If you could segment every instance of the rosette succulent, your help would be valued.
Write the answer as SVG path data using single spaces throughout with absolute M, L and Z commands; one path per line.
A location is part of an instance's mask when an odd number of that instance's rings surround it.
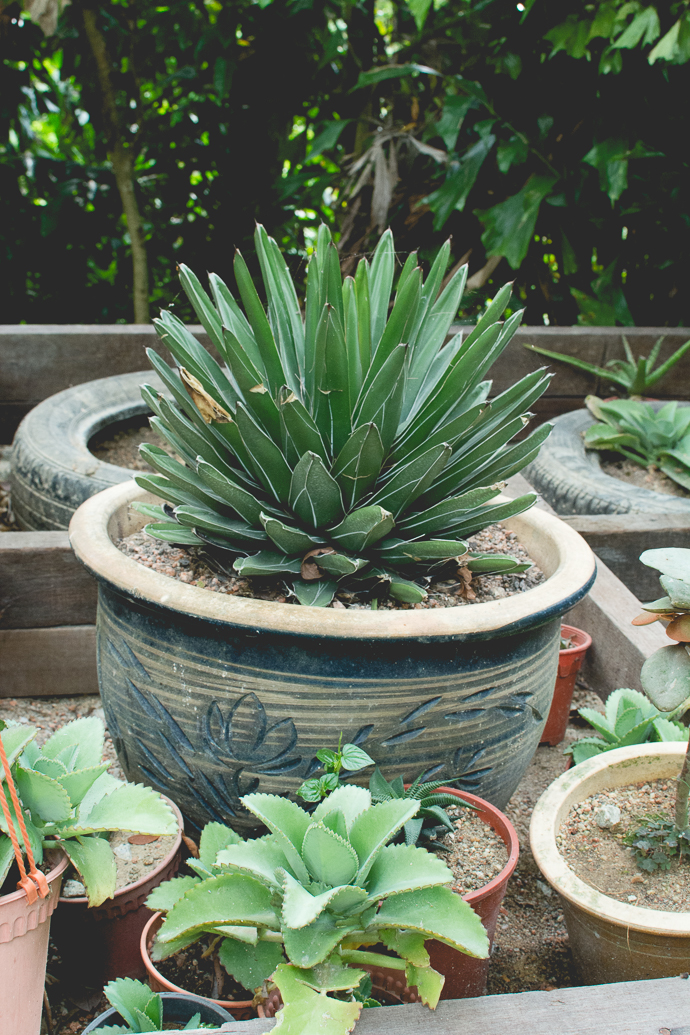
M 289 1035 L 343 1035 L 353 1029 L 364 1003 L 355 994 L 366 977 L 363 966 L 382 966 L 404 972 L 408 985 L 416 986 L 425 1005 L 436 1007 L 445 978 L 431 967 L 424 940 L 434 938 L 466 954 L 482 958 L 488 955 L 488 939 L 480 919 L 463 899 L 447 886 L 454 877 L 444 862 L 421 847 L 389 843 L 419 809 L 420 801 L 396 798 L 374 805 L 368 790 L 354 785 L 341 785 L 310 813 L 284 798 L 262 794 L 245 795 L 242 803 L 270 829 L 269 835 L 245 841 L 224 825 L 211 822 L 202 833 L 199 858 L 188 862 L 199 876 L 176 878 L 161 885 L 148 897 L 147 906 L 167 913 L 154 945 L 153 959 L 162 959 L 210 934 L 216 937 L 221 964 L 245 988 L 254 989 L 271 979 L 279 989 L 284 1003 L 274 1030 Z M 385 956 L 362 947 L 384 943 L 393 953 Z
M 404 263 L 390 308 L 396 261 L 392 234 L 385 232 L 370 261 L 361 259 L 354 277 L 341 278 L 338 255 L 328 230 L 321 226 L 307 275 L 303 316 L 294 284 L 276 243 L 258 225 L 256 243 L 267 304 L 266 310 L 240 252 L 235 254 L 234 271 L 243 310 L 219 276 L 209 275 L 212 300 L 189 268 L 180 266 L 181 283 L 222 362 L 218 362 L 171 311 L 163 312 L 155 327 L 177 362 L 172 368 L 150 349 L 148 355 L 171 397 L 144 386 L 142 395 L 155 415 L 151 421 L 174 455 L 155 445 L 142 445 L 141 453 L 156 473 L 137 475 L 138 484 L 166 502 L 164 507 L 143 503 L 137 508 L 156 520 L 145 527 L 152 536 L 178 544 L 214 547 L 227 552 L 235 570 L 244 576 L 284 576 L 301 604 L 327 606 L 344 579 L 359 587 L 386 587 L 395 599 L 415 603 L 427 596 L 422 583 L 442 565 L 457 558 L 472 571 L 487 573 L 525 570 L 511 557 L 468 554 L 465 538 L 494 522 L 525 511 L 537 498 L 531 493 L 514 500 L 498 499 L 501 481 L 533 460 L 551 427 L 545 424 L 517 442 L 549 377 L 543 370 L 530 374 L 490 401 L 486 373 L 502 353 L 521 321 L 522 310 L 500 322 L 510 298 L 510 284 L 499 290 L 477 325 L 445 342 L 464 289 L 468 268 L 459 269 L 442 287 L 451 247 L 445 243 L 425 280 L 414 253 Z

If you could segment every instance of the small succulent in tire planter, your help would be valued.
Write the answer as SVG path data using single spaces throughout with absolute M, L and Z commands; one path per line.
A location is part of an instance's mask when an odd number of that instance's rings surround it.
M 676 719 L 683 712 L 683 706 L 665 717 L 658 709 L 653 706 L 645 695 L 632 689 L 621 688 L 616 690 L 607 697 L 604 715 L 594 709 L 580 708 L 578 713 L 601 735 L 582 738 L 568 747 L 564 753 L 572 755 L 575 764 L 601 753 L 625 746 L 650 742 L 687 741 L 689 731 Z
M 526 348 L 543 356 L 560 361 L 621 386 L 629 397 L 642 397 L 666 375 L 690 348 L 690 340 L 681 345 L 666 361 L 655 368 L 664 336 L 658 339 L 648 357 L 641 356 L 635 359 L 626 337 L 622 336 L 626 356 L 626 360 L 617 359 L 608 361 L 604 368 L 589 363 L 576 357 L 554 352 L 532 344 L 524 344 Z
M 152 422 L 182 463 L 154 445 L 141 445 L 141 453 L 158 474 L 136 476 L 138 484 L 166 501 L 165 508 L 142 504 L 137 508 L 157 520 L 145 527 L 152 536 L 179 544 L 215 547 L 228 553 L 236 571 L 245 576 L 284 576 L 302 605 L 327 606 L 346 583 L 413 604 L 427 597 L 421 582 L 459 556 L 470 572 L 521 572 L 526 568 L 510 557 L 469 555 L 464 537 L 531 507 L 537 497 L 531 493 L 509 502 L 489 503 L 501 492 L 498 483 L 534 459 L 551 426 L 543 425 L 515 444 L 550 376 L 540 369 L 487 403 L 491 382 L 483 379 L 521 322 L 522 310 L 499 322 L 510 298 L 510 284 L 500 289 L 475 328 L 443 345 L 464 289 L 468 267 L 457 271 L 441 291 L 451 245 L 444 244 L 425 281 L 412 253 L 400 273 L 393 306 L 388 316 L 395 266 L 394 238 L 386 231 L 371 260 L 361 259 L 355 277 L 341 278 L 338 255 L 327 228 L 321 226 L 308 270 L 304 321 L 290 274 L 275 242 L 258 225 L 256 243 L 268 305 L 267 316 L 241 254 L 235 253 L 235 273 L 244 313 L 222 280 L 210 274 L 213 303 L 189 268 L 180 266 L 181 282 L 199 318 L 227 367 L 218 364 L 174 315 L 163 311 L 155 327 L 179 365 L 173 370 L 150 349 L 148 356 L 175 399 L 172 404 L 144 385 L 142 395 L 155 414 Z
M 659 620 L 668 620 L 666 633 L 675 643 L 658 649 L 645 662 L 641 671 L 642 687 L 654 706 L 663 712 L 681 714 L 690 706 L 690 549 L 662 548 L 645 551 L 639 561 L 661 572 L 660 582 L 667 595 L 643 607 L 645 613 L 634 620 L 634 624 L 647 624 Z M 690 856 L 690 817 L 688 801 L 690 790 L 690 741 L 677 783 L 674 821 L 654 816 L 630 834 L 629 843 L 633 846 L 639 867 L 647 870 L 668 869 L 673 856 Z
M 120 978 L 107 984 L 104 989 L 104 995 L 126 1023 L 102 1026 L 96 1029 L 104 1035 L 132 1035 L 149 1032 L 158 1032 L 163 1029 L 164 1017 L 164 1003 L 159 992 L 152 992 L 149 986 L 139 981 L 128 978 Z M 197 1011 L 180 1030 L 206 1029 L 217 1030 L 215 1025 L 201 1023 L 201 1014 Z
M 262 794 L 245 795 L 242 803 L 270 829 L 270 835 L 245 841 L 219 823 L 205 827 L 198 859 L 190 863 L 200 876 L 177 878 L 163 884 L 148 897 L 148 907 L 167 913 L 154 946 L 154 960 L 176 952 L 208 932 L 217 936 L 221 963 L 243 987 L 256 988 L 271 978 L 280 991 L 284 1004 L 276 1025 L 288 1035 L 305 1035 L 318 1031 L 328 1035 L 343 1035 L 353 1029 L 363 1006 L 353 995 L 367 973 L 359 968 L 369 965 L 404 971 L 407 983 L 416 986 L 424 1004 L 436 1007 L 445 978 L 430 967 L 424 940 L 434 938 L 472 956 L 486 958 L 489 943 L 479 916 L 447 886 L 453 879 L 448 866 L 426 849 L 388 843 L 419 810 L 419 801 L 395 799 L 373 805 L 369 791 L 353 785 L 340 785 L 310 813 L 284 798 Z M 382 941 L 394 953 L 390 957 L 359 949 Z
M 121 830 L 160 836 L 177 833 L 177 821 L 169 806 L 158 793 L 147 787 L 117 780 L 106 772 L 111 763 L 102 760 L 104 744 L 104 724 L 98 717 L 86 717 L 71 722 L 57 731 L 40 748 L 34 743 L 38 730 L 30 726 L 8 725 L 0 720 L 0 733 L 13 766 L 12 772 L 26 816 L 27 835 L 38 863 L 44 850 L 62 848 L 84 883 L 90 906 L 98 906 L 116 891 L 116 863 L 109 843 L 103 834 Z M 12 845 L 0 814 L 0 887 L 7 875 L 13 859 Z
M 584 438 L 586 448 L 618 452 L 643 467 L 655 466 L 685 489 L 690 491 L 690 407 L 679 407 L 677 402 L 668 403 L 656 412 L 649 404 L 631 400 L 604 402 L 592 395 L 586 398 L 587 408 L 599 422 L 587 428 Z

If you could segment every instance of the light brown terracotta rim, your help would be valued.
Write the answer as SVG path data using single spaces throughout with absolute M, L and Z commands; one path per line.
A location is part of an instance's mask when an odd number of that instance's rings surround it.
M 286 605 L 276 602 L 233 597 L 190 586 L 144 567 L 118 550 L 111 539 L 141 528 L 147 519 L 129 507 L 134 500 L 156 501 L 131 481 L 103 490 L 81 505 L 72 518 L 69 532 L 71 544 L 79 560 L 98 578 L 108 582 L 130 597 L 210 621 L 255 629 L 304 636 L 370 639 L 457 638 L 487 635 L 495 631 L 519 631 L 546 623 L 572 607 L 589 588 L 596 572 L 595 558 L 583 537 L 557 518 L 536 508 L 503 523 L 516 534 L 548 577 L 544 583 L 518 595 L 475 605 L 433 609 L 382 611 L 335 609 Z
M 176 985 L 168 980 L 159 972 L 150 958 L 149 945 L 163 921 L 163 916 L 162 912 L 156 912 L 149 920 L 142 932 L 140 942 L 141 956 L 148 974 L 152 978 L 168 991 L 192 995 L 196 995 L 188 990 Z M 242 1010 L 253 1009 L 253 1000 L 239 1001 L 226 1001 L 211 999 L 207 997 L 199 997 L 206 998 L 215 1005 L 230 1010 Z
M 106 900 L 94 909 L 107 908 L 118 900 L 137 892 L 139 888 L 148 883 L 170 864 L 171 860 L 180 848 L 184 822 L 182 815 L 177 805 L 165 795 L 161 795 L 171 808 L 177 820 L 178 826 L 177 835 L 173 845 L 163 860 L 152 870 L 134 882 L 116 891 L 114 896 Z M 59 900 L 61 904 L 68 906 L 73 905 L 88 905 L 88 896 L 79 896 L 66 898 L 61 896 Z
M 561 657 L 568 658 L 578 653 L 588 650 L 592 644 L 592 637 L 586 631 L 570 625 L 562 623 L 561 630 L 567 630 L 566 635 L 574 639 L 573 634 L 576 634 L 579 641 L 569 648 L 560 649 L 559 654 Z
M 668 742 L 618 748 L 598 755 L 574 766 L 554 781 L 541 796 L 534 810 L 530 827 L 531 849 L 542 874 L 556 891 L 577 908 L 603 920 L 651 934 L 672 937 L 690 937 L 690 912 L 674 912 L 650 909 L 621 902 L 597 891 L 578 877 L 567 865 L 556 844 L 557 833 L 571 806 L 604 788 L 622 786 L 648 779 L 673 778 L 680 772 L 686 747 L 678 743 Z
M 69 863 L 69 859 L 64 853 L 60 851 L 58 860 L 53 868 L 45 875 L 47 883 L 51 886 L 54 881 L 62 876 Z M 13 903 L 27 896 L 22 888 L 14 892 L 0 896 L 0 907 L 7 904 Z

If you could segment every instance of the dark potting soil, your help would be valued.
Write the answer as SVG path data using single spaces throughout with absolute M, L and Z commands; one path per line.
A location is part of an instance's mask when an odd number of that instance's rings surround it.
M 690 912 L 690 861 L 673 859 L 669 870 L 643 871 L 637 866 L 632 849 L 624 843 L 624 837 L 651 816 L 673 819 L 676 788 L 676 780 L 664 779 L 648 783 L 639 783 L 596 794 L 572 807 L 557 836 L 557 845 L 568 865 L 582 880 L 599 891 L 621 902 L 646 908 L 674 912 Z M 601 829 L 597 822 L 601 806 L 616 806 L 620 811 L 620 821 L 608 829 Z
M 89 442 L 89 451 L 98 459 L 104 462 L 136 471 L 150 472 L 152 468 L 144 461 L 139 452 L 139 445 L 145 442 L 163 447 L 167 444 L 156 431 L 151 428 L 146 417 L 142 415 L 101 429 Z
M 167 980 L 188 992 L 211 999 L 235 1002 L 252 1000 L 253 992 L 246 990 L 233 979 L 222 966 L 215 953 L 204 958 L 204 953 L 217 937 L 210 935 L 204 939 L 164 960 L 155 963 L 156 968 Z
M 180 547 L 159 541 L 141 531 L 116 541 L 117 548 L 146 567 L 187 584 L 218 593 L 299 605 L 295 595 L 282 578 L 245 578 L 233 573 L 229 553 L 226 560 L 195 547 Z M 460 606 L 508 597 L 530 589 L 544 581 L 545 576 L 529 556 L 514 533 L 496 523 L 468 539 L 469 549 L 474 552 L 507 554 L 533 566 L 519 575 L 471 576 L 466 568 L 445 568 L 442 576 L 427 586 L 428 598 L 420 603 L 412 604 L 386 599 L 378 601 L 378 609 L 418 609 Z M 329 606 L 333 608 L 371 609 L 371 592 L 359 595 L 343 588 Z

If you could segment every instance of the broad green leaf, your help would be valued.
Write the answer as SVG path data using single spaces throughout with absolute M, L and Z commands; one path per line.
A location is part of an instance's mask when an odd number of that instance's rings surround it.
M 340 487 L 346 507 L 350 508 L 373 486 L 380 472 L 384 457 L 384 452 L 380 432 L 374 423 L 366 423 L 357 428 L 345 443 L 334 462 L 331 473 Z
M 278 928 L 279 919 L 271 903 L 272 890 L 253 878 L 243 873 L 231 873 L 210 878 L 195 885 L 173 906 L 158 933 L 158 940 L 165 942 L 208 925 L 217 927 L 224 925 Z
M 347 937 L 348 933 L 357 927 L 356 919 L 349 924 L 336 925 L 336 919 L 326 912 L 322 912 L 311 924 L 299 929 L 283 927 L 284 945 L 287 956 L 297 967 L 311 967 L 324 961 L 339 943 Z
M 435 127 L 435 131 L 442 139 L 448 151 L 452 152 L 455 148 L 456 141 L 464 118 L 472 107 L 476 107 L 477 103 L 474 97 L 457 94 L 445 94 L 441 115 Z
M 285 1005 L 276 1015 L 276 1023 L 273 1030 L 281 1035 L 345 1035 L 353 1030 L 362 1010 L 362 1004 L 358 1002 L 345 1002 L 324 996 L 303 984 L 298 968 L 282 964 L 275 971 L 274 979 L 280 991 Z
M 280 878 L 276 872 L 280 869 L 291 870 L 285 852 L 273 835 L 261 838 L 229 844 L 217 854 L 217 865 L 250 874 L 269 887 L 280 888 Z
M 276 795 L 260 794 L 250 794 L 241 798 L 242 804 L 261 820 L 276 837 L 284 853 L 295 876 L 302 881 L 308 881 L 309 875 L 301 857 L 302 845 L 306 831 L 311 821 L 309 815 L 295 803 Z
M 27 768 L 31 763 L 31 755 L 27 749 L 32 743 L 38 732 L 35 727 L 22 725 L 8 725 L 3 728 L 0 727 L 0 735 L 10 768 L 24 751 L 27 756 Z M 5 780 L 4 770 L 0 768 L 0 783 Z M 34 757 L 39 757 L 39 749 L 35 749 Z
M 63 726 L 47 740 L 41 748 L 41 752 L 45 757 L 54 758 L 67 747 L 76 746 L 77 750 L 73 765 L 73 769 L 84 769 L 98 765 L 102 761 L 104 744 L 104 725 L 101 719 L 93 716 L 78 719 Z
M 677 579 L 690 582 L 690 549 L 669 547 L 643 551 L 639 559 L 644 564 L 658 570 L 664 575 Z
M 287 503 L 290 491 L 290 483 L 292 472 L 281 450 L 276 444 L 259 426 L 242 404 L 238 403 L 236 411 L 237 427 L 248 456 L 252 471 L 268 493 L 281 503 Z
M 489 953 L 489 944 L 486 932 L 478 915 L 460 896 L 446 887 L 439 886 L 399 894 L 385 900 L 375 917 L 375 926 L 380 927 L 399 928 L 424 932 L 431 938 L 435 938 L 471 956 L 485 959 Z
M 425 939 L 423 935 L 417 932 L 401 930 L 385 929 L 381 932 L 381 941 L 399 956 L 418 967 L 425 967 L 429 965 L 430 958 L 425 946 Z
M 428 966 L 424 967 L 419 967 L 409 962 L 406 968 L 406 981 L 408 986 L 417 987 L 422 1003 L 432 1009 L 436 1009 L 445 981 L 445 976 Z
M 58 781 L 37 771 L 25 769 L 17 764 L 16 770 L 16 784 L 22 804 L 29 809 L 34 817 L 46 822 L 58 822 L 66 820 L 71 815 L 72 805 L 68 792 Z
M 285 554 L 265 550 L 253 555 L 237 558 L 232 565 L 238 573 L 244 576 L 262 576 L 278 574 L 299 574 L 301 569 L 301 557 L 288 558 Z
M 283 553 L 293 555 L 300 553 L 302 554 L 326 542 L 321 537 L 307 534 L 295 526 L 289 526 L 277 519 L 263 513 L 260 516 L 261 522 L 269 537 Z
M 518 193 L 489 209 L 475 212 L 486 228 L 482 236 L 482 242 L 488 255 L 504 255 L 513 269 L 518 269 L 526 255 L 533 233 L 542 200 L 550 193 L 556 182 L 556 176 L 533 174 Z
M 650 656 L 643 664 L 640 677 L 643 689 L 655 706 L 661 711 L 672 711 L 679 707 L 690 695 L 690 659 L 684 644 L 678 644 L 661 647 Z
M 338 954 L 334 953 L 333 955 L 313 968 L 306 968 L 300 971 L 300 980 L 316 991 L 343 991 L 356 988 L 362 979 L 366 976 L 366 972 L 343 964 Z
M 137 1030 L 135 1013 L 136 1009 L 142 1013 L 146 1013 L 146 1009 L 152 997 L 151 989 L 145 983 L 129 978 L 120 978 L 106 984 L 103 991 L 111 1006 L 115 1008 L 122 1017 L 133 1030 Z
M 401 799 L 394 799 L 373 806 L 355 819 L 350 831 L 350 843 L 355 850 L 359 860 L 358 885 L 364 885 L 372 865 L 381 848 L 396 835 L 405 823 L 417 813 L 420 802 Z
M 88 815 L 82 815 L 81 810 L 77 822 L 59 827 L 57 831 L 62 836 L 71 836 L 72 832 L 119 830 L 162 836 L 177 833 L 178 827 L 177 819 L 168 803 L 157 792 L 140 784 L 128 783 L 119 785 L 95 803 Z
M 109 842 L 103 838 L 86 836 L 75 839 L 61 840 L 60 844 L 79 874 L 86 889 L 90 907 L 98 906 L 107 899 L 114 897 L 116 886 L 116 864 Z
M 345 770 L 352 772 L 358 771 L 370 765 L 374 764 L 374 760 L 360 747 L 351 743 L 346 743 L 342 749 L 342 765 Z
M 367 789 L 350 784 L 346 784 L 338 787 L 322 801 L 318 804 L 312 815 L 313 820 L 322 820 L 331 812 L 337 809 L 344 815 L 348 832 L 357 817 L 371 806 L 371 794 Z
M 379 505 L 371 505 L 351 512 L 336 526 L 329 530 L 329 535 L 346 549 L 355 553 L 363 551 L 390 532 L 395 525 L 395 521 L 392 514 Z
M 294 593 L 302 606 L 328 607 L 332 601 L 338 588 L 338 582 L 323 578 L 307 582 L 297 579 L 293 584 Z
M 362 558 L 352 558 L 342 553 L 334 552 L 336 553 L 325 553 L 318 555 L 314 558 L 319 567 L 335 578 L 340 579 L 344 577 L 355 573 L 367 565 L 368 561 Z
M 182 876 L 168 879 L 152 891 L 146 900 L 147 908 L 153 911 L 159 911 L 166 913 L 193 887 L 199 883 L 199 878 L 191 876 Z
M 242 987 L 252 991 L 262 985 L 273 973 L 278 965 L 285 962 L 282 946 L 276 943 L 260 941 L 254 946 L 241 943 L 231 938 L 225 938 L 218 949 L 218 958 L 225 969 Z
M 322 528 L 338 520 L 343 512 L 342 496 L 338 484 L 328 472 L 320 457 L 315 453 L 307 452 L 297 464 L 292 475 L 289 496 L 290 507 L 305 525 L 312 528 Z
M 55 777 L 66 791 L 73 806 L 80 804 L 86 794 L 96 781 L 109 767 L 110 763 L 106 761 L 98 765 L 84 769 L 77 770 Z
M 450 163 L 448 175 L 444 183 L 435 191 L 423 199 L 422 203 L 426 203 L 435 215 L 433 227 L 436 232 L 442 228 L 454 210 L 463 211 L 469 194 L 485 160 L 496 142 L 496 137 L 489 132 L 464 152 L 459 161 L 457 159 Z M 461 101 L 471 103 L 473 99 L 458 98 L 452 98 Z
M 380 850 L 370 870 L 366 886 L 371 902 L 406 891 L 437 885 L 448 884 L 453 881 L 453 874 L 443 860 L 424 849 L 405 845 L 387 845 Z
M 314 879 L 332 887 L 348 884 L 354 877 L 358 869 L 358 858 L 355 849 L 344 839 L 320 822 L 310 824 L 305 833 L 302 849 L 302 858 Z
M 301 884 L 285 872 L 282 917 L 284 926 L 296 930 L 309 926 L 328 907 L 331 914 L 346 914 L 350 911 L 365 905 L 368 897 L 364 889 L 352 886 L 337 886 L 315 896 L 309 893 Z

